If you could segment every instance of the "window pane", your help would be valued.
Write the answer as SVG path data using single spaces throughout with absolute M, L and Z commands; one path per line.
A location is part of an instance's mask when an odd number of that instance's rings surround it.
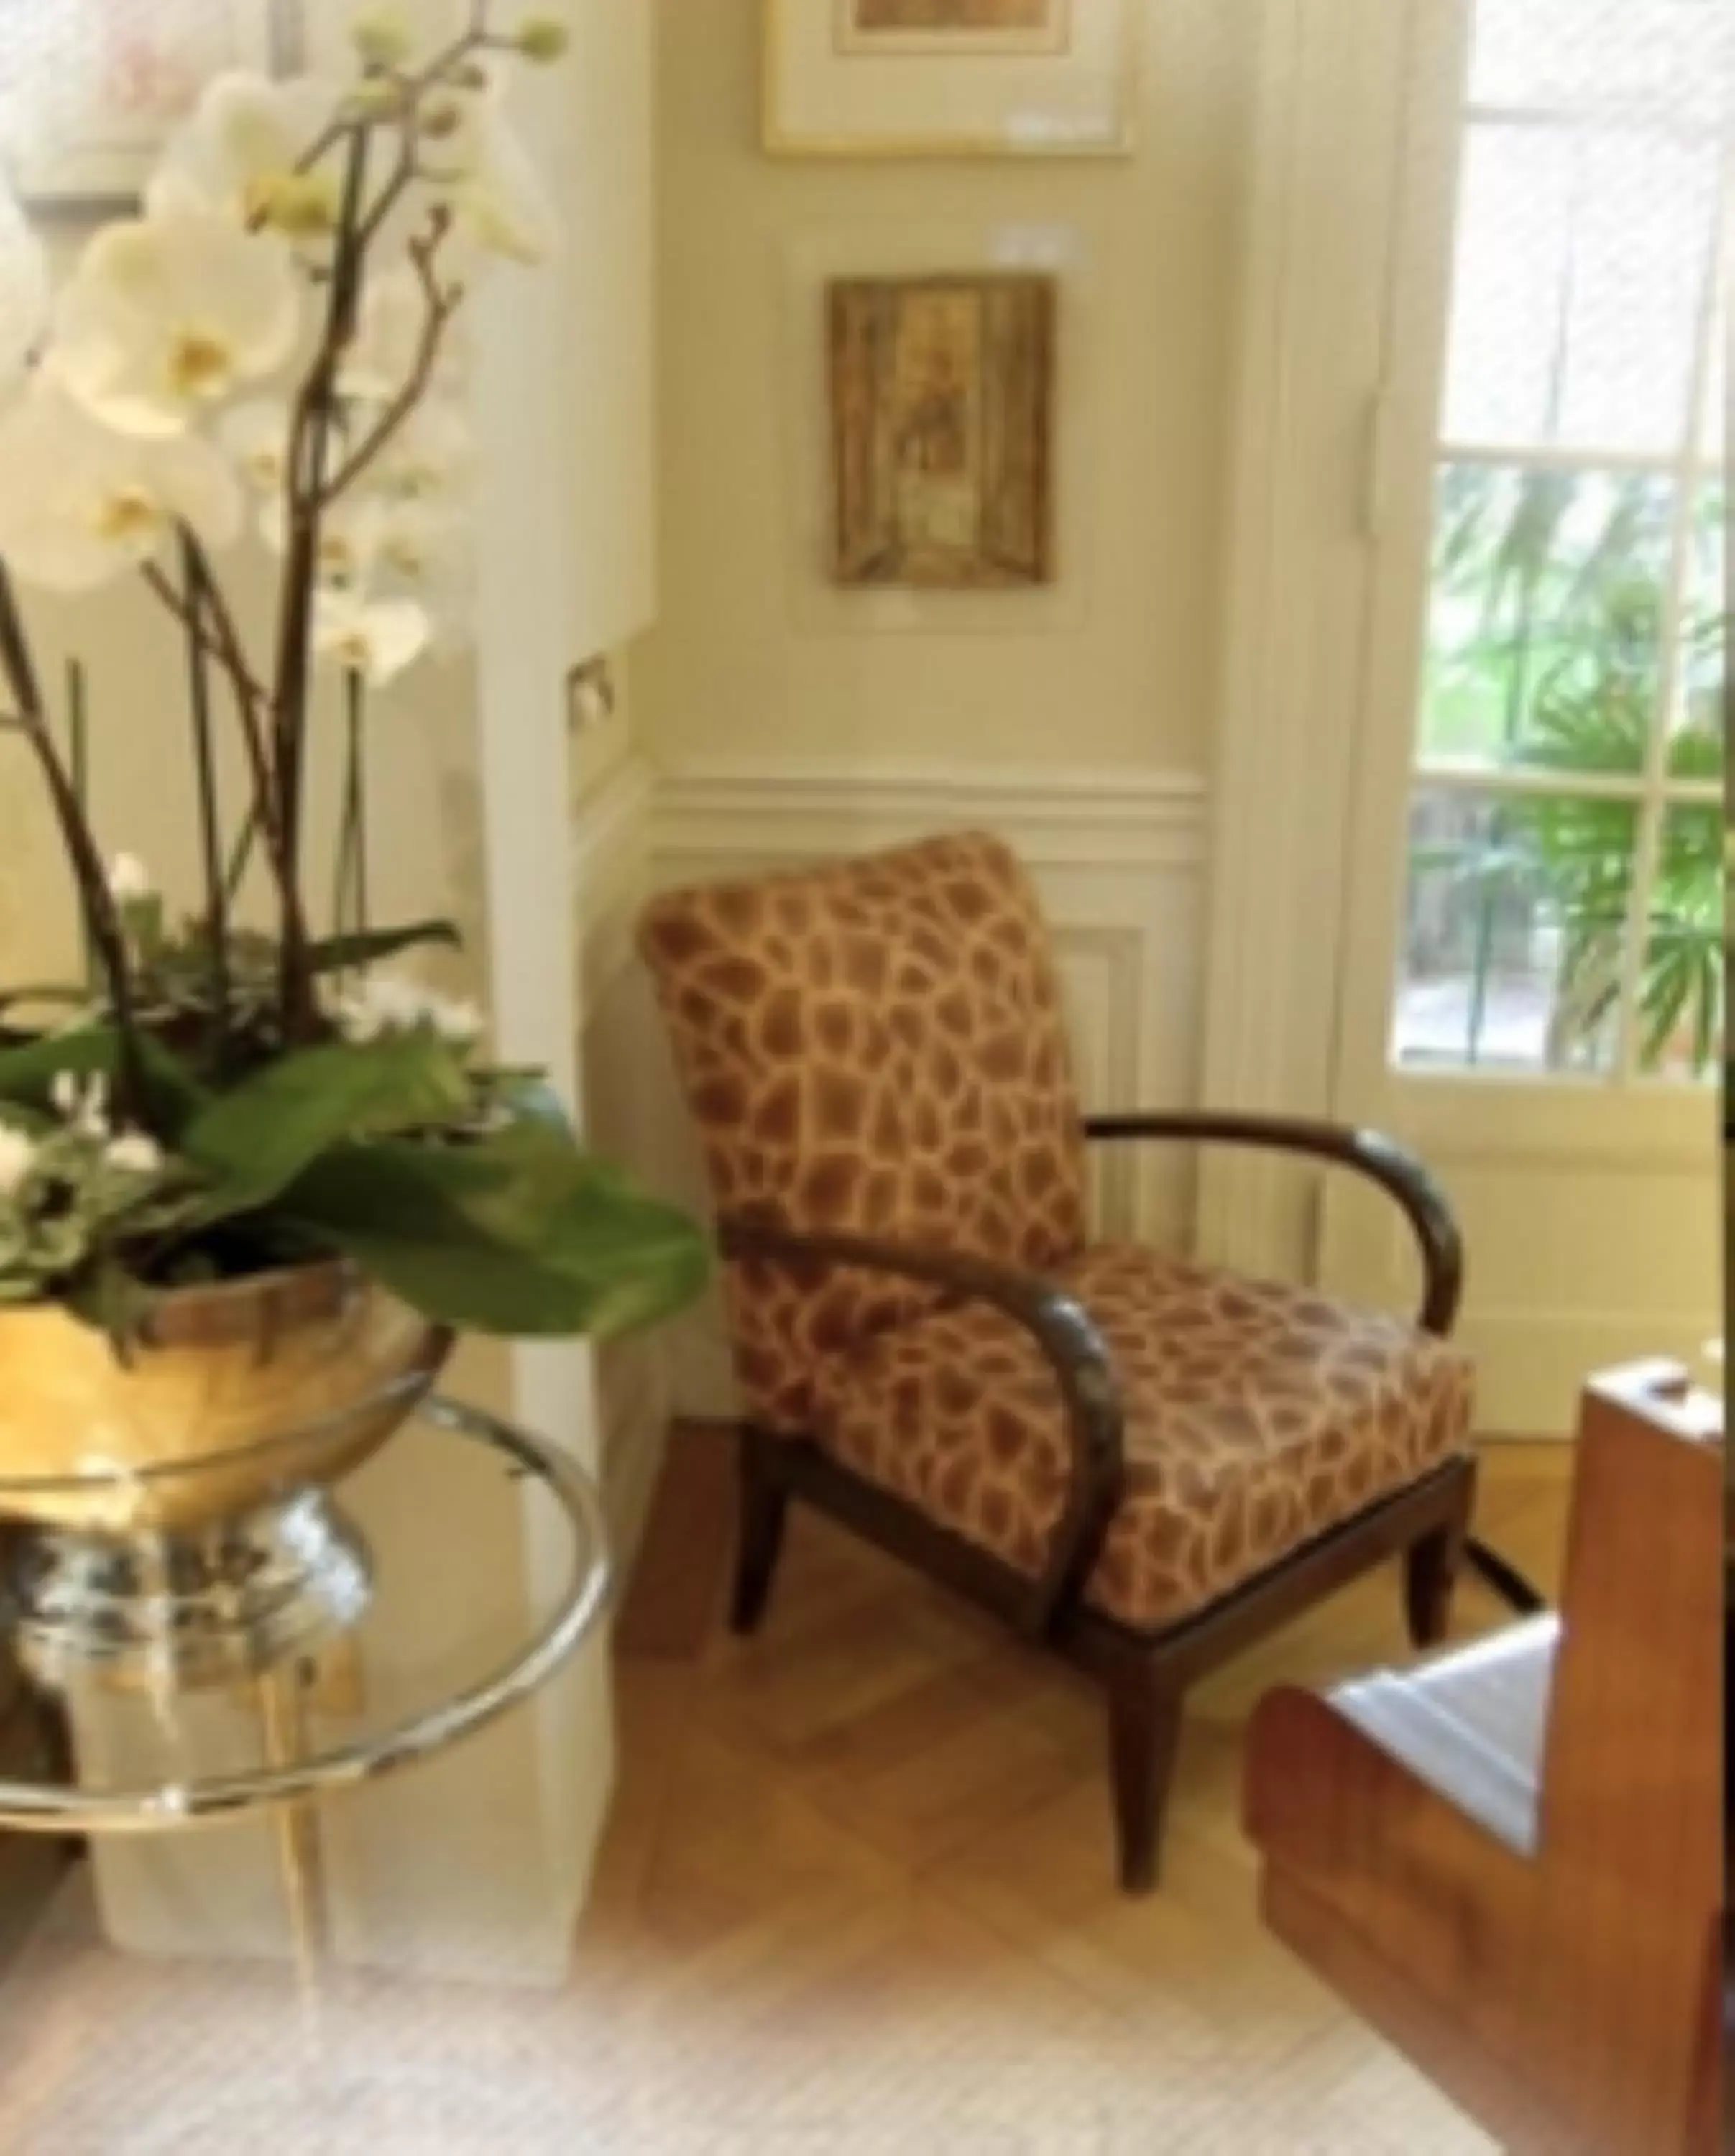
M 1720 804 L 1675 806 L 1665 817 L 1638 1006 L 1637 1053 L 1640 1069 L 1650 1074 L 1707 1078 L 1714 1075 L 1722 1050 L 1724 1019 L 1724 839 Z
M 1445 429 L 1448 439 L 1492 445 L 1529 445 L 1545 440 L 1561 331 L 1564 267 L 1568 250 L 1576 148 L 1569 135 L 1544 129 L 1476 126 L 1467 133 L 1461 187 Z
M 1631 133 L 1480 124 L 1470 130 L 1462 191 L 1445 427 L 1452 441 L 1496 445 L 1557 445 L 1674 456 L 1687 434 L 1694 353 L 1710 270 L 1718 169 L 1716 150 Z
M 1579 110 L 1638 110 L 1715 126 L 1722 123 L 1735 91 L 1735 14 L 1723 0 L 1479 0 L 1471 93 L 1476 101 Z
M 1722 467 L 1727 461 L 1727 404 L 1729 389 L 1727 362 L 1731 328 L 1728 297 L 1731 273 L 1725 273 L 1717 279 L 1717 304 L 1707 382 L 1706 408 L 1701 428 L 1700 452 L 1703 463 Z
M 1671 542 L 1675 489 L 1670 481 L 1645 474 L 1580 473 L 1447 464 L 1438 480 L 1434 570 L 1421 731 L 1423 757 L 1608 774 L 1641 770 L 1661 691 L 1661 635 Z
M 1419 793 L 1412 810 L 1410 880 L 1396 1021 L 1395 1055 L 1401 1066 L 1544 1072 L 1604 1071 L 1612 1065 L 1622 952 L 1631 891 L 1638 812 L 1633 803 L 1553 798 L 1497 800 L 1436 788 Z

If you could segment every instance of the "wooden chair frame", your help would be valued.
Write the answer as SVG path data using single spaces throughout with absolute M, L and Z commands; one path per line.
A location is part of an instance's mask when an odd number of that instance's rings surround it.
M 1319 1538 L 1215 1604 L 1159 1635 L 1137 1634 L 1087 1607 L 1083 1599 L 1124 1487 L 1123 1410 L 1111 1355 L 1085 1309 L 1050 1281 L 971 1255 L 859 1237 L 794 1230 L 749 1219 L 725 1219 L 718 1233 L 725 1256 L 823 1272 L 838 1265 L 882 1271 L 993 1306 L 1032 1336 L 1055 1373 L 1073 1450 L 1069 1491 L 1045 1571 L 1033 1578 L 935 1523 L 916 1508 L 830 1459 L 816 1441 L 743 1425 L 740 1435 L 741 1534 L 731 1621 L 739 1634 L 756 1632 L 767 1612 L 791 1502 L 798 1497 L 928 1576 L 960 1592 L 1089 1672 L 1106 1691 L 1121 1881 L 1129 1893 L 1153 1889 L 1187 1689 L 1199 1678 L 1347 1581 L 1397 1554 L 1404 1556 L 1409 1629 L 1419 1648 L 1444 1638 L 1475 1497 L 1475 1462 L 1461 1457 Z M 1420 1328 L 1445 1337 L 1455 1321 L 1464 1274 L 1461 1236 L 1445 1195 L 1418 1159 L 1383 1135 L 1326 1123 L 1203 1113 L 1099 1116 L 1084 1126 L 1091 1142 L 1219 1142 L 1295 1152 L 1340 1165 L 1372 1179 L 1399 1204 L 1418 1239 L 1425 1273 Z

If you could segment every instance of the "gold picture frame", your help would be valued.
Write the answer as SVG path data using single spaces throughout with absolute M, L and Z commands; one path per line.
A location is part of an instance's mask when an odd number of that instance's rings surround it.
M 833 0 L 834 47 L 840 54 L 871 58 L 967 56 L 973 59 L 1062 55 L 1070 49 L 1075 0 Z
M 827 357 L 834 511 L 831 578 L 844 588 L 958 592 L 1028 589 L 1055 581 L 1054 441 L 1059 285 L 1053 275 L 973 271 L 944 275 L 837 278 L 827 286 Z
M 762 144 L 769 155 L 790 157 L 1115 157 L 1131 152 L 1141 41 L 1137 0 L 763 0 Z

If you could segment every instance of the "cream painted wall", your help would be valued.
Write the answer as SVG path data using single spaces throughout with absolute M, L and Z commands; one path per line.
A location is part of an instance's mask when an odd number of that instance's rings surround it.
M 906 162 L 767 158 L 758 146 L 759 0 L 666 0 L 660 8 L 663 560 L 661 618 L 638 665 L 639 708 L 648 747 L 665 762 L 730 754 L 1203 769 L 1209 760 L 1214 699 L 1242 180 L 1257 39 L 1256 0 L 1141 0 L 1147 12 L 1137 149 L 1129 159 Z M 791 376 L 792 264 L 838 249 L 855 270 L 884 241 L 887 268 L 902 267 L 898 251 L 950 226 L 973 233 L 1002 223 L 1075 226 L 1083 244 L 1082 284 L 1062 359 L 1086 408 L 1069 408 L 1062 455 L 1079 458 L 1075 561 L 1085 586 L 1044 631 L 986 631 L 973 598 L 970 630 L 874 634 L 817 626 L 789 535 L 813 499 L 788 408 L 813 386 Z M 1005 601 L 1009 622 L 1029 610 L 1017 597 Z

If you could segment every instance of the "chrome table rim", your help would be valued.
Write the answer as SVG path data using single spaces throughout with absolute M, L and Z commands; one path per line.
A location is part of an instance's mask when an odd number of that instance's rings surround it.
M 583 1643 L 600 1615 L 611 1584 L 606 1530 L 594 1485 L 586 1471 L 548 1443 L 465 1404 L 434 1396 L 421 1404 L 420 1419 L 505 1455 L 523 1471 L 547 1485 L 561 1505 L 575 1536 L 578 1570 L 562 1605 L 525 1650 L 505 1668 L 440 1705 L 377 1737 L 334 1748 L 290 1765 L 134 1789 L 85 1790 L 0 1781 L 0 1830 L 49 1835 L 143 1835 L 228 1821 L 380 1781 L 482 1730 L 536 1693 Z

